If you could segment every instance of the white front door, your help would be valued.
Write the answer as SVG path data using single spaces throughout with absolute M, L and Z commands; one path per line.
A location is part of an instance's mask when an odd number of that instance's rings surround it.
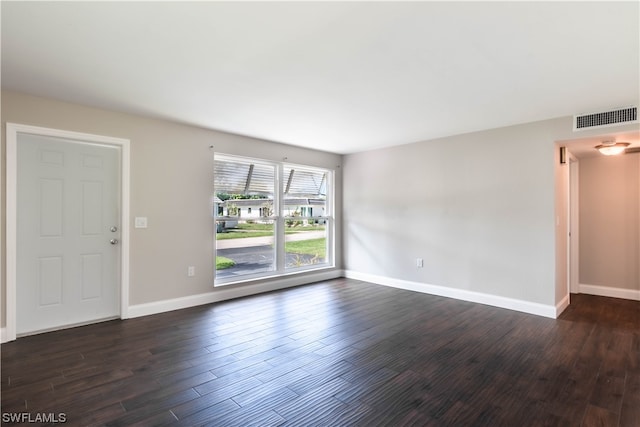
M 120 147 L 82 142 L 55 137 L 19 133 L 17 139 L 16 264 L 16 334 L 25 334 L 118 317 L 120 313 L 120 177 Z

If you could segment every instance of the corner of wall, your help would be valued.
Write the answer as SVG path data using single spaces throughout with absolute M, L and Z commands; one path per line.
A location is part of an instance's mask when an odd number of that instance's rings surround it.
M 570 302 L 570 295 L 566 295 L 557 305 L 556 303 L 555 314 L 555 318 L 558 318 L 563 311 L 569 306 Z

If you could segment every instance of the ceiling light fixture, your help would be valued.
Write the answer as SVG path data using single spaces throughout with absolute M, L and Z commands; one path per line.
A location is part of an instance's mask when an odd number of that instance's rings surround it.
M 620 154 L 631 144 L 627 142 L 603 141 L 601 144 L 595 147 L 601 154 L 606 155 L 615 155 Z

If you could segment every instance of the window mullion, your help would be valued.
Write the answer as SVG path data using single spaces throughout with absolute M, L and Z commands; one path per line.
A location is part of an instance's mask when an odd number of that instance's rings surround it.
M 335 265 L 335 256 L 334 252 L 335 244 L 335 202 L 334 174 L 327 172 L 324 177 L 326 180 L 326 209 L 325 214 L 328 218 L 326 223 L 327 225 L 326 235 L 327 239 L 326 242 L 327 260 L 330 264 Z
M 284 204 L 283 175 L 283 168 L 282 164 L 278 164 L 276 167 L 274 190 L 276 220 L 275 233 L 276 263 L 276 272 L 284 272 L 286 263 L 285 244 Z

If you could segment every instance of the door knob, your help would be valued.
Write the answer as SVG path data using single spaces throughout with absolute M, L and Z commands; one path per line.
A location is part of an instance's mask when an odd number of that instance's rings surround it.
M 110 242 L 113 246 L 114 245 L 118 244 L 118 240 L 116 239 L 111 239 Z

